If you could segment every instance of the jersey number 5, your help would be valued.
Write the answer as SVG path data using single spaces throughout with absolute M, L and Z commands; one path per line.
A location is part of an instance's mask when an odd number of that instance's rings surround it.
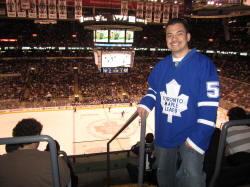
M 217 81 L 209 81 L 211 82 L 207 82 L 207 96 L 210 98 L 218 98 L 219 96 L 219 82 Z

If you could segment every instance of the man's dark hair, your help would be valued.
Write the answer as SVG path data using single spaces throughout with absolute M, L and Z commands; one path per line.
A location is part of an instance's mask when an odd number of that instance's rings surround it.
M 179 23 L 183 25 L 187 33 L 190 33 L 190 27 L 188 23 L 185 19 L 175 18 L 174 19 L 170 19 L 168 23 L 167 23 L 165 28 L 167 29 L 168 26 L 173 25 Z
M 154 140 L 154 135 L 152 133 L 148 133 L 148 135 L 147 133 L 145 139 L 146 143 L 152 143 Z
M 12 136 L 14 137 L 29 136 L 40 135 L 43 127 L 42 124 L 35 119 L 33 118 L 26 118 L 28 119 L 24 119 L 20 121 L 19 121 L 12 131 Z M 10 145 L 6 144 L 6 153 L 11 152 L 18 149 L 18 147 L 22 147 L 25 145 L 31 144 L 29 143 L 23 143 L 21 144 L 12 144 Z
M 12 133 L 13 137 L 28 136 L 40 135 L 43 127 L 42 124 L 35 119 L 33 118 L 27 118 L 29 119 L 24 119 L 18 122 L 14 129 Z
M 245 110 L 243 108 L 237 107 L 233 107 L 235 108 L 232 108 L 229 110 L 227 116 L 228 114 L 229 120 L 236 120 L 247 119 L 247 115 Z

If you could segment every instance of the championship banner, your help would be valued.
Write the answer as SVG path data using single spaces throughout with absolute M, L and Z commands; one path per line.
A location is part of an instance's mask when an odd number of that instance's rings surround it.
M 46 0 L 38 0 L 38 8 L 39 18 L 47 18 L 47 4 Z
M 124 16 L 128 16 L 128 1 L 122 1 L 121 4 L 121 15 Z
M 16 4 L 15 0 L 6 0 L 6 4 L 7 8 L 6 7 L 7 11 L 7 16 L 10 17 L 16 17 Z
M 80 19 L 82 16 L 82 0 L 75 0 L 75 19 Z
M 161 4 L 160 3 L 156 3 L 155 5 L 154 14 L 154 22 L 156 23 L 160 23 L 161 15 L 162 14 L 161 9 Z
M 178 18 L 179 8 L 179 6 L 178 5 L 174 5 L 172 8 L 172 19 L 177 18 Z
M 20 17 L 26 17 L 26 10 L 25 10 L 21 8 L 21 0 L 16 0 L 17 10 L 17 16 Z
M 184 15 L 191 15 L 192 9 L 192 1 L 188 0 L 184 0 Z
M 30 9 L 28 9 L 28 17 L 31 18 L 37 18 L 37 13 L 36 4 L 36 0 L 30 0 Z
M 25 10 L 31 9 L 30 8 L 30 1 L 28 0 L 21 0 L 21 8 Z
M 143 18 L 143 4 L 145 3 L 141 2 L 137 2 L 137 7 L 136 14 L 136 18 Z
M 56 2 L 56 0 L 48 0 L 48 7 L 49 19 L 56 19 L 57 17 Z
M 163 13 L 163 18 L 162 23 L 166 23 L 164 24 L 168 23 L 169 19 L 170 5 L 168 4 L 164 4 Z
M 148 22 L 152 22 L 152 3 L 148 2 L 146 4 L 146 21 Z
M 228 0 L 227 3 L 230 4 L 241 4 L 241 0 Z M 248 0 L 243 0 L 243 5 L 245 1 L 246 1 Z
M 66 0 L 59 0 L 58 3 L 58 9 L 59 15 L 59 19 L 67 19 L 67 11 L 66 4 Z

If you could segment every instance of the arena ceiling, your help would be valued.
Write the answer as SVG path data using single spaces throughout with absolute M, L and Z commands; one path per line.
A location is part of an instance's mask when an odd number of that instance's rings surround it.
M 187 14 L 185 16 L 196 18 L 214 18 L 233 17 L 250 15 L 250 6 L 246 6 L 244 2 L 249 2 L 250 0 L 162 0 L 157 2 L 167 3 L 171 5 L 177 3 L 179 6 L 179 10 L 180 14 L 184 15 L 185 6 L 184 8 L 184 2 L 191 5 L 191 11 Z M 101 9 L 104 14 L 108 14 L 115 10 L 118 12 L 121 7 L 121 0 L 82 0 L 83 10 L 83 14 L 85 8 L 87 13 L 95 13 L 95 10 L 99 10 Z M 129 12 L 135 12 L 136 10 L 138 0 L 128 0 L 128 4 Z M 0 16 L 6 16 L 6 0 L 0 0 Z M 74 0 L 67 0 L 67 7 L 74 7 Z M 142 2 L 144 2 L 144 10 L 145 8 L 146 0 Z
M 225 2 L 220 5 L 215 5 L 207 4 L 209 3 L 205 0 L 194 0 L 193 4 L 192 5 L 192 12 L 191 17 L 204 18 L 207 16 L 211 18 L 215 18 L 232 17 L 243 16 L 250 15 L 250 6 L 244 5 L 241 1 L 238 3 L 231 3 Z M 230 0 L 226 0 L 228 1 Z

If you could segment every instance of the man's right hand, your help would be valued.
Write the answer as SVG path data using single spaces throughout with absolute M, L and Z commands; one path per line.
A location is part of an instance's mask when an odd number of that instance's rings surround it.
M 147 118 L 149 114 L 149 112 L 143 108 L 142 107 L 138 107 L 137 110 L 138 113 L 141 118 L 145 117 L 144 116 Z M 147 116 L 145 116 L 145 115 L 146 115 Z

